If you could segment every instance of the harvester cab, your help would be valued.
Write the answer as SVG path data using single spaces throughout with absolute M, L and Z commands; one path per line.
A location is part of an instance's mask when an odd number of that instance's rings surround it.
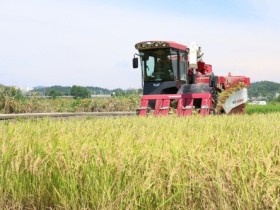
M 206 115 L 212 113 L 243 113 L 245 105 L 247 101 L 247 91 L 246 87 L 250 85 L 250 78 L 243 76 L 215 76 L 212 71 L 212 66 L 204 62 L 202 58 L 203 54 L 200 47 L 195 43 L 191 43 L 189 47 L 174 42 L 166 41 L 146 41 L 135 44 L 135 48 L 140 52 L 133 57 L 133 67 L 138 69 L 138 57 L 140 58 L 142 78 L 143 95 L 141 99 L 141 104 L 138 113 L 141 117 L 151 113 L 155 115 L 167 115 L 174 112 L 181 116 L 190 115 L 194 113 L 198 113 L 202 115 Z

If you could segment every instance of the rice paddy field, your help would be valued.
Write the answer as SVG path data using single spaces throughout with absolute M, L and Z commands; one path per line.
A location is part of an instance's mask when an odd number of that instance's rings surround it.
M 246 112 L 247 114 L 260 113 L 264 114 L 265 113 L 273 113 L 280 112 L 280 104 L 278 103 L 269 103 L 271 104 L 263 105 L 246 105 Z
M 9 121 L 0 121 L 0 209 L 280 209 L 280 113 L 255 114 L 249 115 L 222 116 L 160 117 L 85 118 L 79 119 L 21 119 Z

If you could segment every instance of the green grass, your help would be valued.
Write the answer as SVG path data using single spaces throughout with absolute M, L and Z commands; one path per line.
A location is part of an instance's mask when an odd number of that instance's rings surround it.
M 271 103 L 272 104 L 262 105 L 246 105 L 246 113 L 248 114 L 259 113 L 263 113 L 263 114 L 267 113 L 271 113 L 280 112 L 280 104 L 278 103 L 273 104 Z
M 133 117 L 92 119 L 41 119 L 10 121 L 0 121 L 0 209 L 152 209 L 280 209 L 280 114 L 252 115 L 239 116 L 213 116 L 203 117 L 195 116 L 184 118 L 173 117 L 157 118 L 152 117 L 142 118 Z

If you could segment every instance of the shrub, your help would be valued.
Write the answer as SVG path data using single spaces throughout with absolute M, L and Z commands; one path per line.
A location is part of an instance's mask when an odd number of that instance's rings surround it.
M 25 97 L 24 97 L 19 89 L 15 87 L 9 87 L 1 86 L 0 89 L 0 112 L 5 113 L 16 113 L 20 111 L 20 109 L 19 108 L 22 101 L 25 100 Z

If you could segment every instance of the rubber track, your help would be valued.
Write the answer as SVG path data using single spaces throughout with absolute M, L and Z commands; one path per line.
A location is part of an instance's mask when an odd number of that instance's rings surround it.
M 112 117 L 127 116 L 131 116 L 135 115 L 136 117 L 136 112 L 79 112 L 75 113 L 30 113 L 10 114 L 0 114 L 0 120 L 4 120 L 22 118 L 33 118 L 52 117 L 64 118 L 71 117 L 88 117 L 86 116 L 93 117 Z

